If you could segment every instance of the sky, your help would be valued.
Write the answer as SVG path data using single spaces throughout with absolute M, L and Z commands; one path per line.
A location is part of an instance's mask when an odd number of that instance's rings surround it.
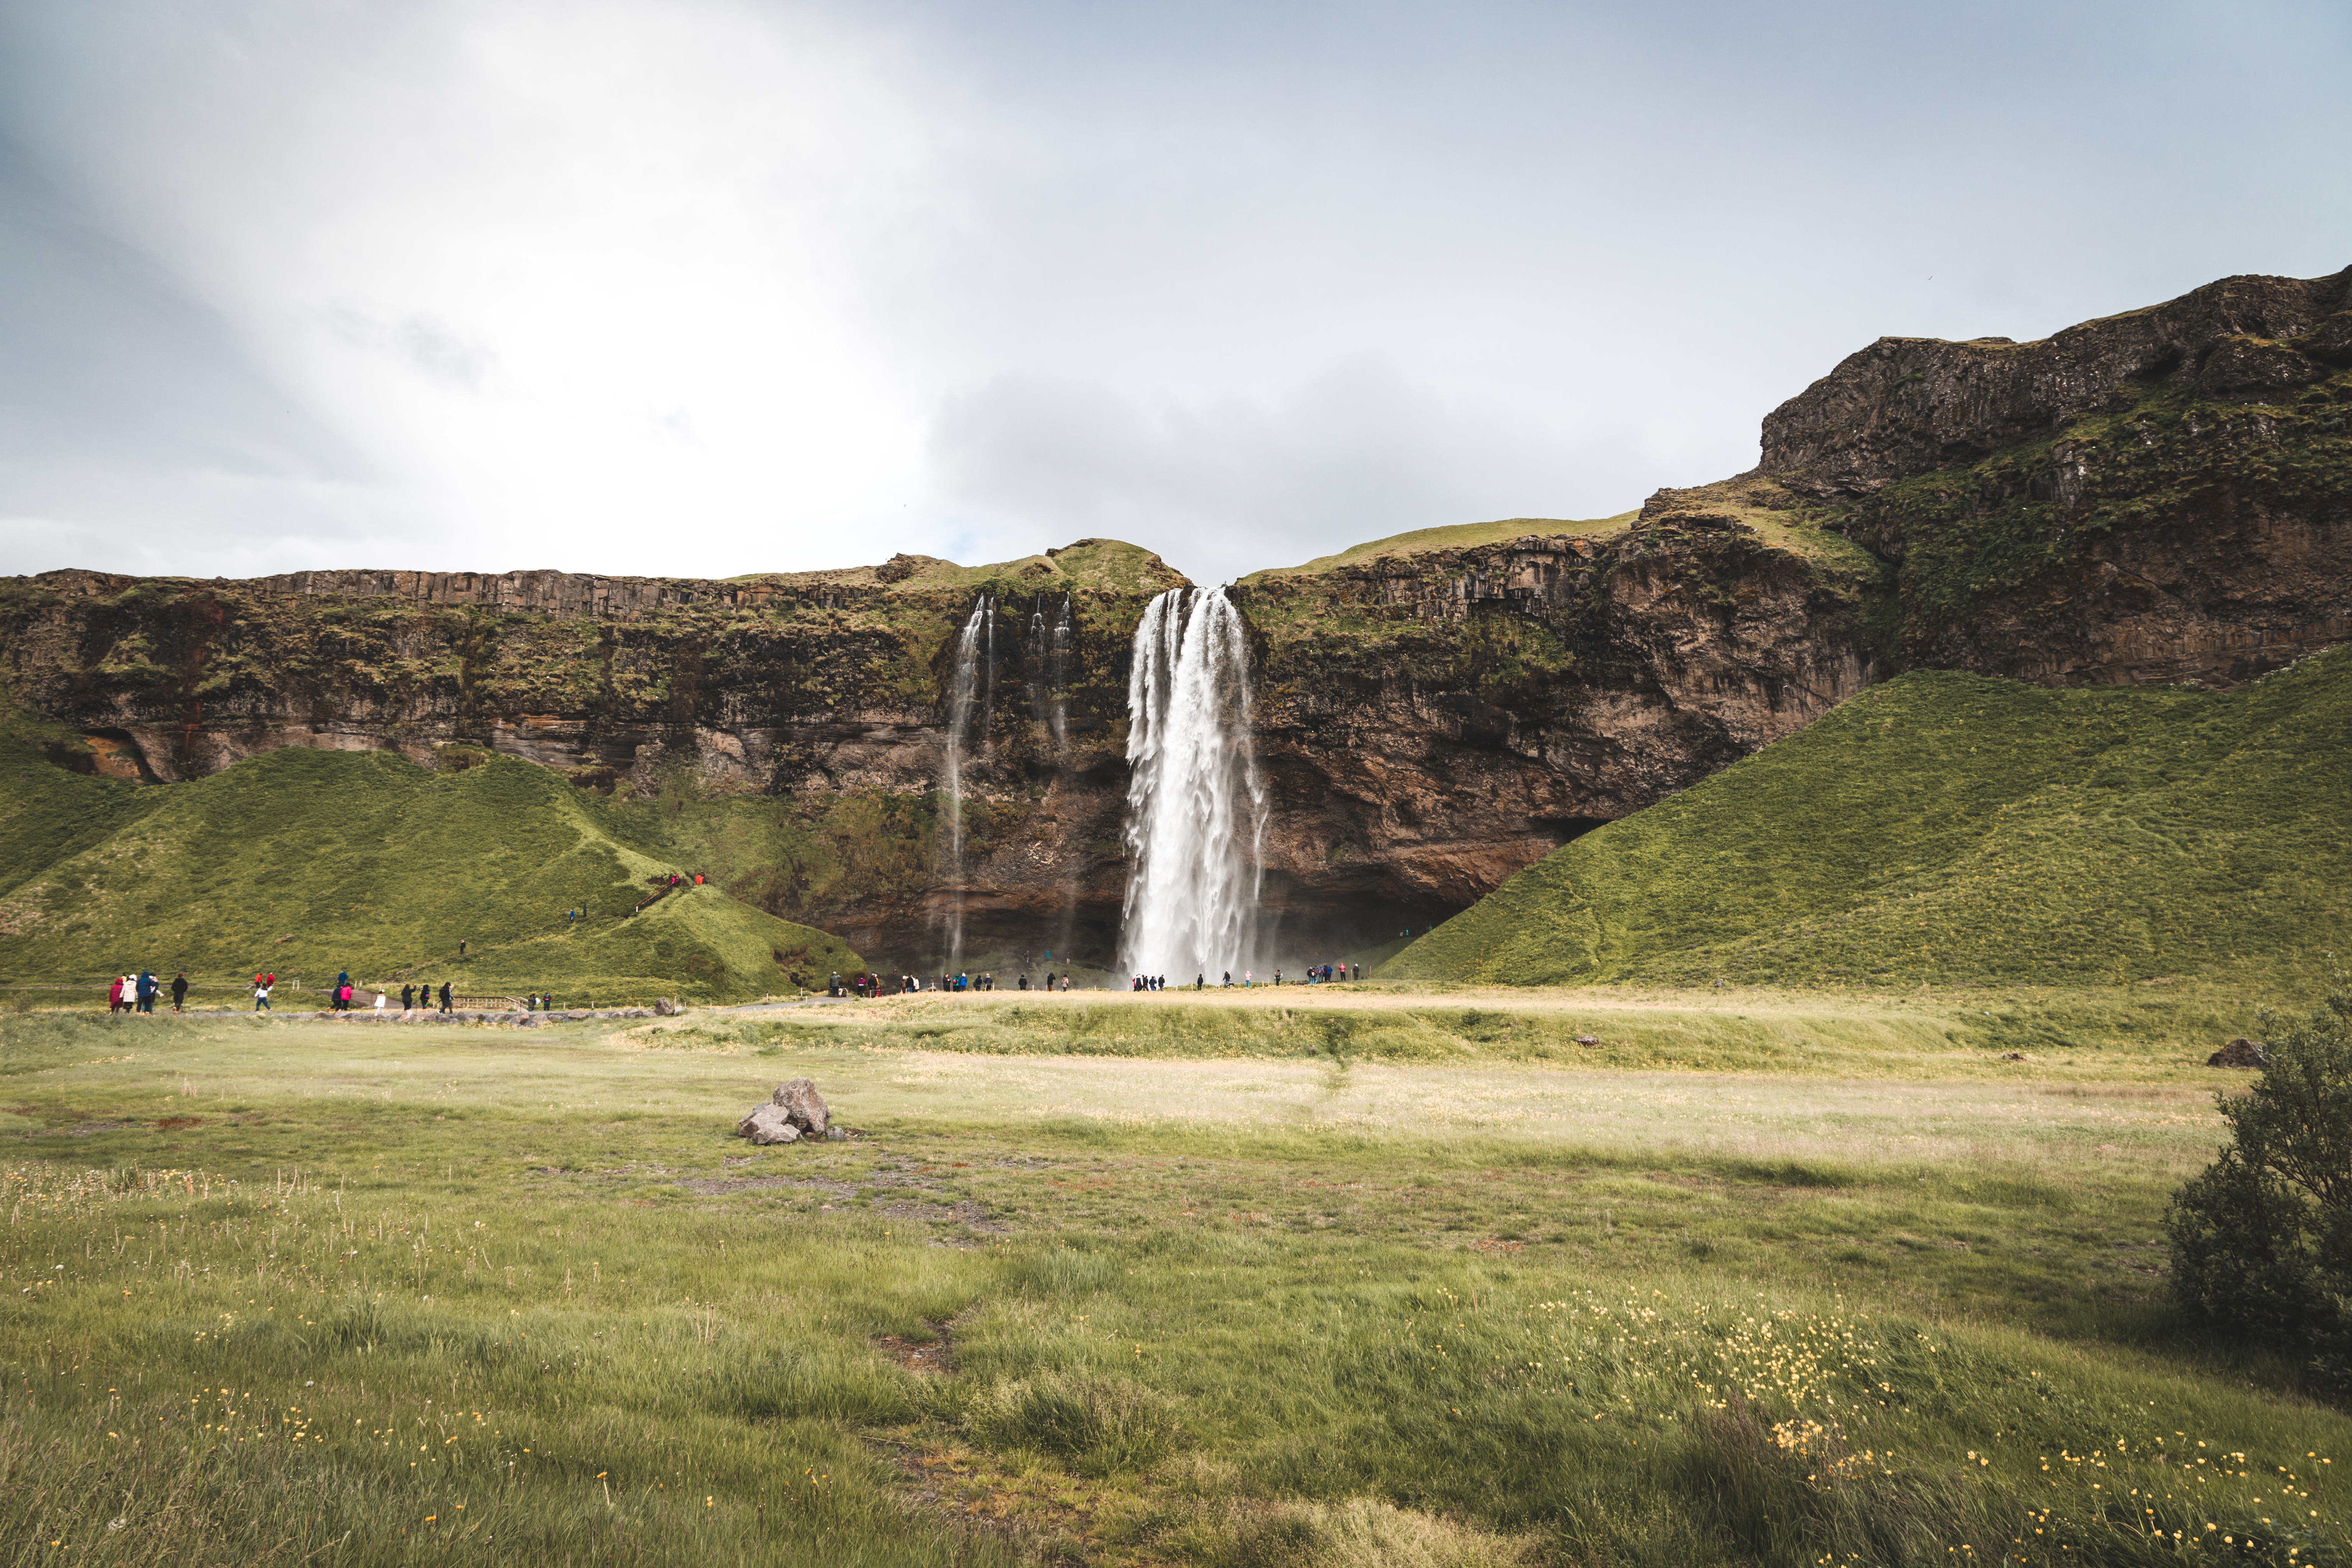
M 2102 4 L 1395 4 L 680 0 L 0 0 L 0 574 L 69 567 L 214 577 L 338 566 L 717 576 L 853 565 L 907 552 L 980 563 L 1099 535 L 1132 540 L 1208 584 L 1410 529 L 1510 517 L 1599 518 L 1753 466 L 1760 417 L 1879 335 L 2035 337 L 2241 272 L 2319 276 L 2352 263 L 2352 9 L 2337 0 Z

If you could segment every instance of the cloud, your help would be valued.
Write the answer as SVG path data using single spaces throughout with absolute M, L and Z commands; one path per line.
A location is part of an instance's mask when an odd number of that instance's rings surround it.
M 337 335 L 352 346 L 395 355 L 425 374 L 468 390 L 481 391 L 495 372 L 496 354 L 485 342 L 467 337 L 428 317 L 413 314 L 394 319 L 353 305 L 331 309 L 329 318 Z

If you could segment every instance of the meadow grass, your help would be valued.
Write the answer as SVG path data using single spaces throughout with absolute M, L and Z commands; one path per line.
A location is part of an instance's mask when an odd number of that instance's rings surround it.
M 1038 1050 L 917 1047 L 904 1032 L 956 1021 L 948 1004 L 499 1032 L 19 1014 L 0 1021 L 0 1558 L 109 1562 L 1088 1562 L 1239 1564 L 2342 1561 L 2347 1542 L 2330 1460 L 2352 1458 L 2343 1415 L 2303 1395 L 2293 1363 L 2183 1331 L 2162 1301 L 2161 1210 L 2170 1188 L 2210 1152 L 2219 1124 L 2178 1047 L 2119 1043 L 2012 1064 L 1946 1037 L 1937 1007 L 1857 1006 L 1840 1072 L 1594 1065 L 1591 1051 L 1381 1056 L 1287 1049 L 1281 1030 L 1450 1005 L 1426 997 L 1328 995 L 1277 1010 L 1228 1005 L 1232 1055 L 1089 1053 L 1013 1004 L 980 1004 L 962 1022 L 1031 1032 Z M 1750 1026 L 1752 1049 L 1824 1030 L 1837 999 L 1746 999 L 1774 1021 L 1608 994 L 1547 996 L 1511 1028 Z M 805 1072 L 823 1086 L 853 1140 L 755 1151 L 727 1134 L 776 1080 Z M 1071 1007 L 1125 1042 L 1175 1009 L 1163 995 Z

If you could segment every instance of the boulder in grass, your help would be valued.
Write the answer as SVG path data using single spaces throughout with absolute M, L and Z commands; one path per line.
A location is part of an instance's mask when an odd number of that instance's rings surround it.
M 772 1103 L 781 1109 L 803 1135 L 823 1138 L 828 1130 L 829 1110 L 812 1079 L 801 1078 L 780 1084 L 772 1093 Z
M 739 1123 L 738 1133 L 758 1145 L 789 1143 L 799 1140 L 800 1131 L 782 1108 L 773 1104 L 763 1104 L 757 1107 Z
M 2242 1037 L 2232 1040 L 2208 1058 L 2208 1066 L 2228 1068 L 2260 1068 L 2267 1064 L 2266 1050 L 2263 1045 Z

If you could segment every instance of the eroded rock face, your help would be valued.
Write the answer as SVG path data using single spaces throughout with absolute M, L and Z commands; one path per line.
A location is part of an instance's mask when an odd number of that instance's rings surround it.
M 2251 276 L 2224 279 L 2165 304 L 2080 324 L 2034 342 L 1882 338 L 1765 417 L 1759 470 L 1815 500 L 1855 497 L 1895 480 L 1980 459 L 1999 450 L 2049 435 L 2067 421 L 2105 406 L 2124 387 L 2188 378 L 2208 395 L 2221 397 L 2291 392 L 2326 378 L 2351 354 L 2352 268 L 2316 280 Z
M 1863 543 L 1894 567 L 1902 610 L 1892 665 L 1964 668 L 2053 685 L 2163 682 L 2232 687 L 2352 635 L 2352 268 L 2323 279 L 2231 278 L 2149 309 L 2085 323 L 2033 343 L 1882 339 L 1766 417 L 1759 472 L 1816 508 L 1820 522 Z
M 1875 564 L 1835 538 L 1769 540 L 1741 507 L 1718 515 L 1663 505 L 1631 525 L 1378 558 L 1314 574 L 1261 574 L 1234 595 L 1262 636 L 1258 701 L 1259 757 L 1273 791 L 1267 889 L 1275 910 L 1302 923 L 1362 910 L 1350 935 L 1376 940 L 1457 910 L 1577 834 L 1655 802 L 1803 725 L 1867 681 L 1873 663 L 1862 612 Z

